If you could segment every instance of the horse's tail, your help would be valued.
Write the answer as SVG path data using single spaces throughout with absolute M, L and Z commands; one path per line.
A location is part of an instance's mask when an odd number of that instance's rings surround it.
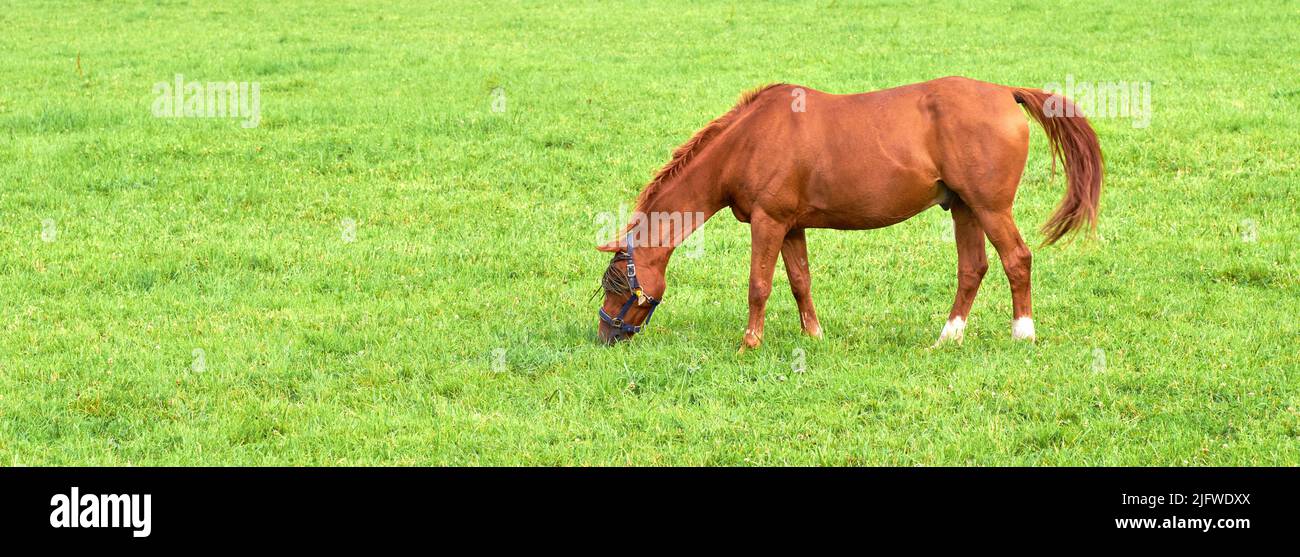
M 1097 136 L 1080 109 L 1062 95 L 1055 95 L 1039 89 L 1011 88 L 1016 102 L 1022 104 L 1031 117 L 1042 126 L 1050 141 L 1053 173 L 1056 167 L 1056 160 L 1060 159 L 1066 171 L 1067 189 L 1060 206 L 1042 228 L 1046 238 L 1044 244 L 1052 244 L 1069 232 L 1088 223 L 1095 230 L 1103 175 L 1103 157 Z

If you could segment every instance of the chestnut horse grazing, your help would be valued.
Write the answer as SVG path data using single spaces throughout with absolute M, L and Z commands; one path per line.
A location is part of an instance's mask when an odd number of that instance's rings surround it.
M 1042 229 L 1049 244 L 1087 223 L 1095 227 L 1103 172 L 1102 153 L 1094 130 L 1068 100 L 1038 89 L 1014 88 L 956 76 L 864 94 L 834 95 L 786 84 L 770 85 L 745 94 L 732 110 L 708 124 L 677 150 L 641 194 L 625 236 L 597 248 L 615 254 L 602 281 L 605 292 L 599 328 L 599 339 L 610 344 L 638 333 L 665 294 L 665 271 L 674 247 L 715 212 L 729 206 L 738 221 L 750 223 L 752 241 L 749 286 L 749 315 L 741 349 L 759 347 L 763 336 L 765 310 L 779 253 L 784 262 L 805 334 L 823 335 L 813 304 L 805 238 L 805 228 L 856 230 L 880 228 L 901 222 L 936 204 L 952 212 L 957 250 L 957 291 L 949 316 L 936 343 L 961 342 L 972 303 L 987 268 L 985 237 L 995 246 L 1012 291 L 1012 337 L 1034 340 L 1030 289 L 1031 256 L 1012 217 L 1012 207 L 1028 154 L 1029 129 L 1019 104 L 1043 127 L 1051 144 L 1053 163 L 1062 160 L 1068 184 L 1063 202 Z

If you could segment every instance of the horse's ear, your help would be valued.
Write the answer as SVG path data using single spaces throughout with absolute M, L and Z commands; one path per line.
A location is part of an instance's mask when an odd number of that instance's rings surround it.
M 621 239 L 617 239 L 596 247 L 597 251 L 614 253 L 624 249 L 623 242 L 625 241 Z

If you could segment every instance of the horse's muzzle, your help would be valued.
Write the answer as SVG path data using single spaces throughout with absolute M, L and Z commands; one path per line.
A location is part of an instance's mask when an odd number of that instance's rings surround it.
M 597 335 L 597 339 L 603 344 L 612 346 L 616 343 L 630 338 L 630 335 L 618 329 L 605 325 L 603 322 L 598 325 Z

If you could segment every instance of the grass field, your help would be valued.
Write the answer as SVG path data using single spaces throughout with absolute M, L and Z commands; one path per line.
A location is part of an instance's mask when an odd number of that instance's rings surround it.
M 1296 2 L 1170 2 L 1162 8 L 1102 0 L 1057 8 L 1030 2 L 751 3 L 735 8 L 716 2 L 637 9 L 620 3 L 250 3 L 239 7 L 167 0 L 129 5 L 18 2 L 0 12 L 0 463 L 8 465 L 332 465 L 501 464 L 662 465 L 1300 465 L 1300 187 L 1300 42 Z M 996 263 L 980 291 L 964 346 L 927 351 L 943 325 L 955 288 L 955 251 L 943 233 L 950 217 L 936 208 L 895 227 L 869 232 L 809 231 L 813 289 L 826 339 L 805 338 L 780 271 L 762 349 L 737 355 L 746 312 L 749 230 L 723 211 L 700 232 L 701 257 L 673 259 L 666 299 L 648 332 L 611 349 L 594 343 L 596 302 L 589 299 L 609 258 L 594 251 L 601 214 L 628 205 L 673 148 L 754 85 L 781 80 L 836 93 L 863 92 L 947 75 L 1034 87 L 1067 80 L 1150 82 L 1153 113 L 1145 129 L 1119 117 L 1094 119 L 1109 164 L 1098 239 L 1034 250 L 1035 346 L 1011 341 L 1009 287 Z M 154 83 L 191 79 L 260 83 L 260 124 L 248 129 L 232 118 L 158 118 L 151 111 Z M 1015 214 L 1031 245 L 1064 191 L 1063 177 L 1051 177 L 1042 130 L 1032 125 L 1032 147 Z

